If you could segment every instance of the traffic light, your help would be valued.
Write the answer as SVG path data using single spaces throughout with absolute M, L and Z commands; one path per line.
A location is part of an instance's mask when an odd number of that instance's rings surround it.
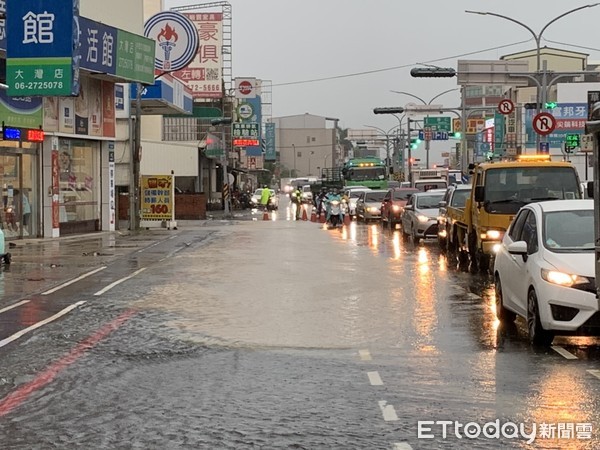
M 456 71 L 452 68 L 430 67 L 425 68 L 413 68 L 410 73 L 412 77 L 421 78 L 450 78 L 456 76 Z
M 373 109 L 374 114 L 400 114 L 404 113 L 404 108 L 400 107 L 379 107 Z
M 541 103 L 525 103 L 524 106 L 524 108 L 529 110 L 534 109 L 541 109 Z
M 557 107 L 559 105 L 555 102 L 546 102 L 545 104 L 545 108 L 548 109 L 553 109 Z
M 461 132 L 457 131 L 458 132 L 452 132 L 448 133 L 448 135 L 450 138 L 459 139 L 461 138 Z
M 418 138 L 412 138 L 410 141 L 410 146 L 411 150 L 416 150 L 421 142 L 422 142 L 422 140 Z

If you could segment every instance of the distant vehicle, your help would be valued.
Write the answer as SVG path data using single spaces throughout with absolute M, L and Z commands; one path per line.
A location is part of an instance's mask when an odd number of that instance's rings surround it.
M 368 191 L 364 191 L 357 200 L 356 207 L 356 216 L 357 220 L 369 221 L 368 220 L 380 219 L 381 213 L 381 204 L 387 192 L 386 190 L 372 190 Z
M 313 193 L 311 190 L 311 185 L 305 185 L 301 187 L 302 195 L 302 202 L 305 203 L 312 203 L 313 199 Z
M 354 186 L 344 190 L 344 195 L 348 197 L 348 213 L 351 219 L 356 216 L 356 205 L 359 198 L 362 193 L 368 191 L 372 190 L 363 186 Z
M 439 204 L 445 194 L 441 192 L 435 193 L 419 192 L 412 195 L 405 206 L 400 220 L 402 237 L 406 240 L 411 237 L 416 245 L 422 237 L 424 239 L 437 237 L 437 232 L 438 228 L 437 217 L 439 209 Z
M 595 284 L 594 201 L 590 200 L 554 200 L 528 204 L 520 209 L 503 238 L 494 265 L 496 315 L 502 322 L 513 322 L 517 314 L 526 319 L 530 342 L 535 345 L 550 345 L 555 335 L 600 335 L 599 310 Z
M 456 184 L 448 187 L 443 198 L 440 203 L 438 217 L 438 242 L 442 251 L 447 251 L 455 252 L 458 248 L 458 243 L 454 238 L 455 234 L 454 229 L 457 217 L 457 212 L 460 218 L 462 218 L 463 213 L 466 202 L 470 195 L 471 189 L 471 185 L 460 184 Z
M 371 157 L 365 158 L 354 158 L 347 161 L 344 165 L 342 171 L 344 179 L 344 184 L 346 188 L 354 185 L 362 185 L 374 189 L 386 189 L 388 185 L 386 163 L 379 158 Z
M 264 188 L 257 188 L 253 194 L 250 199 L 251 207 L 255 208 L 261 205 L 261 195 Z M 273 189 L 269 189 L 270 193 L 270 200 L 268 206 L 272 209 L 278 209 L 278 200 L 275 192 Z
M 397 223 L 399 223 L 405 206 L 410 196 L 420 191 L 413 188 L 393 188 L 388 190 L 382 202 L 381 209 L 381 220 L 383 225 L 387 225 L 393 229 Z

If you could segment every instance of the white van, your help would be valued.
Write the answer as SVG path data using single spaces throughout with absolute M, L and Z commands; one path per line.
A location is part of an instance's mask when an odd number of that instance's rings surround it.
M 422 192 L 428 191 L 432 189 L 446 189 L 448 186 L 448 180 L 441 178 L 434 178 L 430 179 L 420 179 L 413 182 L 413 187 L 418 190 Z

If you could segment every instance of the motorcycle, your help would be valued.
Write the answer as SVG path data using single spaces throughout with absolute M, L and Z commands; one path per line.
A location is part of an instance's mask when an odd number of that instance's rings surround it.
M 335 228 L 343 226 L 343 217 L 341 201 L 336 199 L 329 201 L 330 214 L 328 224 L 328 228 Z

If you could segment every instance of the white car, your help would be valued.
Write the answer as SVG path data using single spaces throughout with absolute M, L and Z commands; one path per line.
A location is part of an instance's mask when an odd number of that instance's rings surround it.
M 437 238 L 438 226 L 437 218 L 439 213 L 439 205 L 445 194 L 445 190 L 438 192 L 418 192 L 412 195 L 409 199 L 400 218 L 401 230 L 402 238 L 407 239 L 410 235 L 416 244 L 422 238 Z
M 356 216 L 356 206 L 358 199 L 363 192 L 371 191 L 371 188 L 362 187 L 357 189 L 347 189 L 343 192 L 348 198 L 348 213 L 351 218 Z
M 526 318 L 530 342 L 535 345 L 550 345 L 555 335 L 600 335 L 600 317 L 598 301 L 595 294 L 594 237 L 594 209 L 593 200 L 555 200 L 528 204 L 519 210 L 499 245 L 494 267 L 496 300 L 496 313 L 499 320 L 512 323 L 517 315 Z

